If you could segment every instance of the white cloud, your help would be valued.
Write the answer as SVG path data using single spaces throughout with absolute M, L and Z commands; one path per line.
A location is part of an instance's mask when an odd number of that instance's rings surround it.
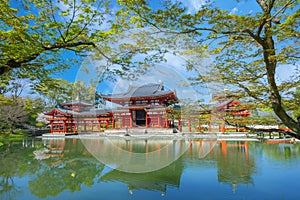
M 277 68 L 276 73 L 276 77 L 278 81 L 278 83 L 285 82 L 297 79 L 299 79 L 300 71 L 299 64 L 293 65 L 289 64 L 285 64 L 283 65 L 279 65 Z
M 99 19 L 103 20 L 98 20 L 98 22 L 101 21 L 101 23 L 90 23 L 89 28 L 97 30 L 101 30 L 105 31 L 109 29 L 111 25 L 112 24 L 108 21 L 114 20 L 115 16 L 116 8 L 110 8 L 110 13 L 105 11 L 107 9 L 103 7 L 98 8 L 99 5 L 95 4 L 90 4 L 90 9 L 94 11 L 98 10 L 99 12 L 103 13 L 103 15 L 101 19 L 100 15 L 96 17 Z M 72 11 L 73 9 L 74 4 L 66 4 L 62 1 L 57 1 L 59 2 L 52 3 L 60 9 L 55 15 L 57 21 L 65 23 L 69 23 L 71 19 L 72 17 L 73 19 L 73 12 L 71 12 L 68 15 L 64 16 L 60 16 L 59 13 L 62 13 L 68 11 L 66 10 L 70 10 Z M 88 14 L 83 12 L 84 11 L 80 9 L 83 8 L 83 7 L 79 6 L 81 8 L 76 10 L 75 16 L 75 20 L 77 20 L 80 14 L 89 15 L 90 19 L 91 18 L 93 17 L 93 13 Z M 75 3 L 76 7 L 77 6 L 82 4 L 79 0 L 76 0 Z
M 231 12 L 229 13 L 234 14 L 238 12 L 238 8 L 236 7 L 234 7 L 231 11 Z
M 197 11 L 201 9 L 200 8 L 208 1 L 204 0 L 180 0 L 181 3 L 186 7 L 187 7 L 189 13 L 192 13 Z
M 139 74 L 139 69 L 135 72 L 133 68 L 131 72 L 136 74 L 135 78 L 138 80 L 129 80 L 115 76 L 116 80 L 105 80 L 97 86 L 98 91 L 103 94 L 113 93 L 114 94 L 125 92 L 130 85 L 139 86 L 149 83 L 157 83 L 160 81 L 164 82 L 165 87 L 171 90 L 176 90 L 176 93 L 179 99 L 184 99 L 188 98 L 196 100 L 199 99 L 204 99 L 208 101 L 212 92 L 210 88 L 215 88 L 215 83 L 209 83 L 205 86 L 194 86 L 189 78 L 196 78 L 200 75 L 205 76 L 209 72 L 214 69 L 212 58 L 202 58 L 201 53 L 198 48 L 193 48 L 197 43 L 189 38 L 174 38 L 169 35 L 158 33 L 154 34 L 151 29 L 139 29 L 135 30 L 129 31 L 117 37 L 114 37 L 114 42 L 108 41 L 108 44 L 116 55 L 127 52 L 126 49 L 119 48 L 119 45 L 124 43 L 138 46 L 141 45 L 140 38 L 147 38 L 147 41 L 142 45 L 153 45 L 152 42 L 161 41 L 160 38 L 165 38 L 170 39 L 174 43 L 161 44 L 161 48 L 165 48 L 169 53 L 165 54 L 165 60 L 159 63 L 154 63 L 150 66 L 145 66 L 149 70 L 144 74 Z M 77 78 L 83 80 L 88 80 L 102 77 L 101 74 L 93 73 L 98 70 L 90 70 L 91 73 L 87 74 L 81 74 L 77 75 Z M 98 64 L 88 63 L 90 67 L 102 66 L 106 66 L 107 62 L 106 58 L 95 61 Z M 146 55 L 142 54 L 137 54 L 132 59 L 132 61 L 143 61 Z M 122 70 L 121 66 L 113 64 L 109 66 L 110 70 Z M 193 66 L 193 69 L 187 69 L 187 67 Z M 147 53 L 151 55 L 152 51 Z M 148 33 L 149 37 L 145 37 Z

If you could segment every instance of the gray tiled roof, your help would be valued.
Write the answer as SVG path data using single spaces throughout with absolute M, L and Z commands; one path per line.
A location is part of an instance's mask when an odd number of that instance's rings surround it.
M 93 109 L 85 111 L 79 112 L 78 112 L 71 110 L 60 108 L 54 108 L 57 110 L 63 113 L 64 113 L 77 116 L 84 115 L 99 115 L 108 114 L 106 113 L 111 112 L 111 110 L 105 109 Z
M 153 96 L 157 96 L 169 94 L 173 92 L 174 91 L 169 90 L 165 90 L 165 89 L 162 83 L 158 84 L 152 83 L 150 84 L 148 84 L 137 87 L 138 86 L 129 86 L 128 90 L 124 93 L 114 94 L 102 95 L 102 97 L 107 98 L 129 98 L 136 97 Z
M 211 103 L 210 108 L 211 109 L 221 109 L 222 108 L 233 101 L 233 99 L 229 99 L 229 100 L 224 101 L 220 103 L 219 102 L 215 102 Z
M 61 103 L 61 105 L 71 105 L 80 104 L 86 106 L 93 106 L 93 104 L 87 102 L 75 100 L 76 101 L 72 101 Z

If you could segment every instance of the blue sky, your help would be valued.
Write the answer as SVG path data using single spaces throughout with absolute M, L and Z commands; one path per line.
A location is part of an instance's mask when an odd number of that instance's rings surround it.
M 254 10 L 259 9 L 256 3 L 257 2 L 249 1 L 241 1 L 237 2 L 236 0 L 225 0 L 227 1 L 221 0 L 219 0 L 215 3 L 219 6 L 232 12 L 237 14 L 252 13 L 253 11 Z M 53 76 L 65 79 L 73 83 L 76 79 L 76 75 L 78 71 L 81 67 L 77 65 L 75 65 L 70 69 L 68 69 L 64 72 Z M 186 6 L 188 12 L 193 13 L 199 9 L 205 2 L 205 0 L 181 0 L 181 1 L 185 7 Z M 154 0 L 155 1 L 150 1 L 151 5 L 158 6 L 160 5 L 160 1 Z M 102 29 L 107 29 L 109 25 L 110 24 L 105 24 Z M 117 9 L 117 6 L 114 4 L 112 5 L 113 9 Z M 109 17 L 113 19 L 114 15 Z
M 238 1 L 234 0 L 217 0 L 215 4 L 221 8 L 229 11 L 236 14 L 251 14 L 256 12 L 259 8 L 255 0 L 247 0 L 243 1 L 243 0 Z M 79 73 L 81 66 L 75 63 L 72 68 L 68 69 L 64 72 L 58 74 L 52 75 L 58 78 L 62 78 L 71 82 L 73 82 L 78 79 L 83 80 L 83 78 Z M 205 1 L 206 0 L 180 0 L 187 8 L 187 12 L 193 13 L 198 10 Z M 278 69 L 279 80 L 282 81 L 288 79 L 290 76 L 292 74 L 287 72 L 292 72 L 299 66 L 286 65 L 284 66 L 279 66 Z M 110 93 L 116 90 L 116 83 L 112 82 L 104 82 L 98 88 L 101 93 Z M 110 24 L 104 23 L 101 28 L 104 29 L 108 29 Z M 168 64 L 176 67 L 176 59 L 174 59 Z M 155 6 L 159 6 L 159 1 L 150 1 Z M 121 81 L 119 81 L 119 86 L 118 90 L 123 89 L 125 90 L 125 88 L 121 87 Z M 112 4 L 112 8 L 115 12 L 117 8 L 115 4 Z M 110 16 L 106 16 L 110 19 L 114 19 L 114 15 Z M 170 85 L 169 89 L 173 89 L 172 85 Z M 165 81 L 166 85 L 169 81 Z M 151 78 L 148 77 L 148 80 L 151 80 Z M 180 73 L 184 73 L 181 70 Z M 156 80 L 152 79 L 154 81 L 158 81 Z M 85 80 L 86 82 L 89 80 Z M 68 57 L 68 55 L 65 56 Z M 122 84 L 125 85 L 127 84 Z

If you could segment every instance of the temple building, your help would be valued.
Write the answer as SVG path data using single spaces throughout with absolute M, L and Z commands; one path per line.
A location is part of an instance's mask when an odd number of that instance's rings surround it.
M 94 109 L 92 104 L 80 101 L 73 101 L 69 102 L 63 103 L 57 106 L 51 111 L 44 114 L 50 116 L 48 119 L 50 123 L 50 133 L 67 133 L 88 132 L 98 132 L 102 130 L 107 129 L 114 126 L 114 123 L 112 114 L 110 111 L 102 109 Z
M 188 132 L 220 132 L 224 133 L 228 131 L 241 132 L 246 132 L 245 128 L 244 128 L 247 122 L 247 117 L 251 116 L 251 113 L 247 105 L 243 104 L 240 102 L 230 97 L 229 99 L 218 99 L 218 101 L 213 102 L 205 108 L 199 107 L 184 113 L 181 113 L 180 119 L 178 121 L 178 127 L 177 125 L 179 131 Z M 227 122 L 231 123 L 231 125 L 225 124 L 225 118 Z
M 50 129 L 51 133 L 97 132 L 109 129 L 136 128 L 140 127 L 149 128 L 170 128 L 171 120 L 167 118 L 170 111 L 168 106 L 179 101 L 174 91 L 169 90 L 165 88 L 162 82 L 161 82 L 157 84 L 152 83 L 140 86 L 141 87 L 129 86 L 126 92 L 117 94 L 102 95 L 104 100 L 117 104 L 120 106 L 110 109 L 97 109 L 93 108 L 93 105 L 85 102 L 76 101 L 63 103 L 58 106 L 50 112 L 44 114 L 50 116 L 48 119 L 50 122 Z
M 134 86 L 130 85 L 126 91 L 122 93 L 101 95 L 103 99 L 116 105 L 109 109 L 95 109 L 93 104 L 80 101 L 75 101 L 63 103 L 57 106 L 51 111 L 44 114 L 49 116 L 50 128 L 50 133 L 67 133 L 90 132 L 98 132 L 110 129 L 143 128 L 167 128 L 175 128 L 181 132 L 212 132 L 217 131 L 221 132 L 232 131 L 246 131 L 244 127 L 247 117 L 250 116 L 250 112 L 246 105 L 241 104 L 240 102 L 233 99 L 220 99 L 207 107 L 205 110 L 199 107 L 191 109 L 186 109 L 182 105 L 177 111 L 173 105 L 180 102 L 175 92 L 164 87 L 163 82 L 157 83 L 150 83 L 140 86 Z M 236 125 L 230 126 L 226 125 L 224 116 L 228 122 Z
M 116 123 L 116 128 L 122 128 L 129 127 L 129 128 L 142 126 L 143 127 L 168 128 L 169 126 L 168 112 L 169 112 L 168 106 L 179 101 L 174 91 L 169 90 L 165 89 L 163 83 L 158 84 L 147 84 L 139 87 L 133 86 L 129 86 L 128 90 L 124 93 L 107 95 L 102 95 L 103 99 L 121 106 L 114 110 L 113 111 L 113 116 Z

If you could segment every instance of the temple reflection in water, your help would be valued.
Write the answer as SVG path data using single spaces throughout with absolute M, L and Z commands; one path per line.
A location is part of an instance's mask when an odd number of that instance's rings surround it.
M 82 153 L 87 154 L 87 151 L 106 165 L 116 168 L 104 174 L 99 178 L 99 182 L 112 182 L 116 181 L 121 182 L 127 185 L 130 195 L 136 190 L 141 190 L 160 191 L 162 195 L 165 195 L 168 187 L 174 187 L 179 188 L 180 184 L 180 179 L 184 170 L 184 160 L 188 159 L 197 160 L 205 160 L 198 165 L 213 161 L 217 165 L 218 171 L 218 181 L 223 183 L 231 185 L 234 192 L 238 184 L 253 184 L 252 176 L 255 171 L 255 162 L 253 157 L 249 155 L 249 145 L 247 141 L 237 142 L 232 142 L 198 139 L 200 140 L 165 140 L 151 139 L 143 140 L 135 139 L 131 140 L 119 139 L 85 139 L 80 141 L 77 140 L 66 141 L 71 142 L 82 143 L 86 149 Z M 49 149 L 48 155 L 54 156 L 67 154 L 71 151 L 65 148 L 73 145 L 66 145 L 65 140 L 47 140 L 46 142 Z M 146 166 L 146 173 L 134 173 L 134 169 Z M 160 169 L 154 170 L 158 163 L 162 163 L 167 166 Z M 126 171 L 122 170 L 126 166 Z M 123 164 L 124 166 L 118 166 Z M 116 169 L 121 168 L 121 170 Z
M 255 199 L 261 197 L 265 199 L 275 199 L 284 192 L 283 199 L 293 199 L 299 178 L 300 144 L 267 144 L 256 142 L 239 141 L 195 140 L 179 140 L 129 139 L 124 139 L 107 140 L 103 138 L 81 140 L 71 138 L 56 140 L 42 140 L 35 138 L 28 138 L 23 141 L 11 143 L 0 148 L 0 199 L 38 199 L 42 198 L 53 199 L 67 199 L 78 198 L 78 193 L 82 197 L 88 197 L 110 199 L 129 199 L 131 194 L 133 199 L 155 199 L 163 195 L 165 199 L 196 199 L 200 194 L 211 199 L 232 199 L 236 198 L 241 199 L 245 198 Z M 131 173 L 118 170 L 117 161 L 123 156 L 123 161 L 127 161 L 124 166 L 135 168 L 139 166 L 153 166 L 151 162 L 156 164 L 164 160 L 170 161 L 175 158 L 175 161 L 160 169 L 143 173 Z M 95 152 L 102 151 L 101 156 L 106 154 L 108 163 L 103 164 L 93 155 L 88 148 L 93 148 Z M 145 157 L 138 157 L 139 153 Z M 267 189 L 261 191 L 262 186 Z M 124 151 L 128 152 L 124 157 Z M 282 185 L 286 186 L 282 191 Z M 153 160 L 147 159 L 152 156 Z M 137 158 L 142 158 L 137 162 Z

